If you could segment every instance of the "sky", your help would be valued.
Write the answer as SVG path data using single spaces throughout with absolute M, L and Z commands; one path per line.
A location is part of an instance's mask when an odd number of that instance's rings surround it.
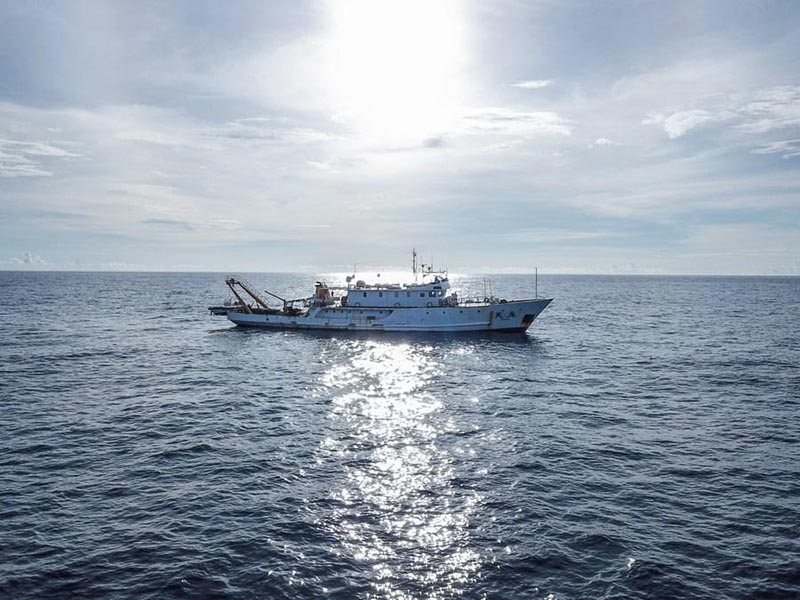
M 412 247 L 426 260 L 462 272 L 639 273 L 666 274 L 800 274 L 800 4 L 793 1 L 449 1 L 213 2 L 37 1 L 0 3 L 0 269 L 286 271 L 345 270 L 354 263 L 385 268 L 409 267 Z

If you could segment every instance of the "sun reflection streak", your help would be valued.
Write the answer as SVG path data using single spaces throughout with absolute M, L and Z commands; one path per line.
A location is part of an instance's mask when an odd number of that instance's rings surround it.
M 392 599 L 443 598 L 461 595 L 466 586 L 478 576 L 480 555 L 469 547 L 469 519 L 480 499 L 476 493 L 454 486 L 454 459 L 443 441 L 454 428 L 433 390 L 441 364 L 430 347 L 408 344 L 353 341 L 344 346 L 345 359 L 327 369 L 320 392 L 331 397 L 332 435 L 321 444 L 318 461 L 320 467 L 338 468 L 344 473 L 329 494 L 333 504 L 330 515 L 318 522 L 337 538 L 341 551 L 363 564 L 364 572 L 369 574 L 370 591 L 367 597 Z

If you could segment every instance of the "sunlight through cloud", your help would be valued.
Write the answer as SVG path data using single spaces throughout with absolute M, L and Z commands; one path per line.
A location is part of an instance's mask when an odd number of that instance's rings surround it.
M 465 55 L 464 22 L 457 3 L 451 2 L 430 3 L 418 0 L 403 2 L 353 0 L 330 3 L 330 24 L 328 86 L 338 112 L 335 118 L 352 124 L 361 136 L 373 143 L 391 144 L 422 140 L 445 129 L 455 119 L 461 92 L 459 71 Z

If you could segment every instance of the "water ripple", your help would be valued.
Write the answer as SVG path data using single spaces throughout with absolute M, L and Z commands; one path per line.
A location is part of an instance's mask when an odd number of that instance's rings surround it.
M 800 598 L 800 444 L 798 440 L 800 280 L 788 278 L 686 278 L 552 277 L 542 283 L 556 300 L 528 336 L 441 336 L 277 332 L 235 329 L 202 313 L 224 290 L 216 274 L 0 273 L 0 290 L 7 303 L 0 322 L 0 598 L 286 598 L 443 599 L 447 598 L 662 599 Z M 252 275 L 292 294 L 303 294 L 318 276 Z M 499 277 L 495 289 L 508 297 L 527 293 L 528 279 Z M 462 277 L 456 284 L 480 289 L 481 278 Z

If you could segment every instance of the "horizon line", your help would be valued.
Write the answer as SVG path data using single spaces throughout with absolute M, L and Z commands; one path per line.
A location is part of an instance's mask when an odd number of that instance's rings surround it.
M 239 269 L 223 270 L 170 270 L 148 269 L 50 269 L 46 268 L 34 269 L 16 269 L 0 268 L 0 273 L 105 273 L 140 274 L 219 274 L 223 275 L 239 273 L 256 274 L 280 274 L 313 275 L 337 273 L 339 271 L 319 270 L 321 271 L 296 270 L 251 271 Z M 551 272 L 540 272 L 539 275 L 576 276 L 670 277 L 762 277 L 767 278 L 784 277 L 800 277 L 800 273 L 739 273 L 735 274 L 713 273 L 674 273 L 652 272 L 566 272 L 555 271 Z M 454 275 L 518 276 L 534 276 L 534 272 L 487 272 L 459 272 Z M 391 269 L 386 272 L 395 272 Z

